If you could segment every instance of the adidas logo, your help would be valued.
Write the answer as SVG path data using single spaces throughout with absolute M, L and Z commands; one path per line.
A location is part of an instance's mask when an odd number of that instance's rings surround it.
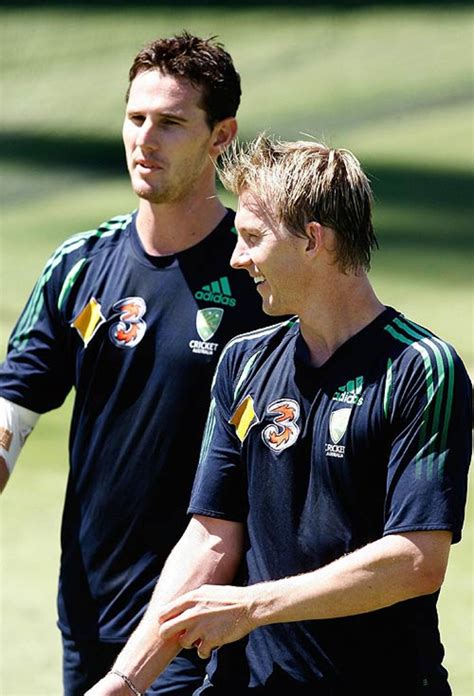
M 194 295 L 196 299 L 220 304 L 231 307 L 236 306 L 237 302 L 232 296 L 229 281 L 227 277 L 221 277 L 218 281 L 214 281 L 207 285 L 203 286 L 201 290 L 198 290 Z
M 355 380 L 349 380 L 346 385 L 340 386 L 333 396 L 332 400 L 358 406 L 362 405 L 364 397 L 360 396 L 362 392 L 364 379 L 363 376 L 355 377 Z

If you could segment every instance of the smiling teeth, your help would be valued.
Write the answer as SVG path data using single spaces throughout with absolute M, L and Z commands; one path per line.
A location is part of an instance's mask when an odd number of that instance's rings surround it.
M 262 276 L 257 276 L 255 277 L 254 278 L 254 283 L 257 284 L 265 281 L 265 278 Z

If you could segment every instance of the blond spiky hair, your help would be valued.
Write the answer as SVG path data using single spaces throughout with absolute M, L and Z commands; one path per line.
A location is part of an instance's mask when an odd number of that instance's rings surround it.
M 238 196 L 244 191 L 251 192 L 262 211 L 279 225 L 283 225 L 288 231 L 298 236 L 306 236 L 306 225 L 313 220 L 335 230 L 337 240 L 336 261 L 343 272 L 360 272 L 369 269 L 372 250 L 378 246 L 371 220 L 372 193 L 369 182 L 357 159 L 350 151 L 343 149 L 331 149 L 317 142 L 304 141 L 288 142 L 272 139 L 263 134 L 252 141 L 243 145 L 234 144 L 223 157 L 219 169 L 220 180 L 227 189 Z

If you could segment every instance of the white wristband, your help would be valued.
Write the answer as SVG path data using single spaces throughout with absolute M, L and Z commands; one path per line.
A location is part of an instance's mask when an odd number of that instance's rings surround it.
M 39 418 L 40 414 L 18 405 L 0 396 L 0 457 L 6 467 L 8 476 L 12 471 L 16 461 L 26 439 L 34 427 Z

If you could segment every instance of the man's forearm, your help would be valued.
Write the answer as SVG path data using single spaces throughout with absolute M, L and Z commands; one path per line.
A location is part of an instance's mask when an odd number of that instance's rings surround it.
M 242 534 L 241 525 L 224 521 L 195 517 L 191 521 L 186 531 L 171 553 L 165 565 L 146 612 L 140 623 L 117 658 L 113 668 L 128 678 L 139 692 L 143 693 L 179 652 L 182 647 L 178 641 L 180 637 L 179 633 L 168 636 L 164 641 L 159 635 L 159 617 L 163 604 L 171 601 L 182 594 L 207 583 L 232 583 L 240 558 L 242 543 Z M 123 680 L 115 674 L 109 674 L 91 690 L 85 696 L 130 696 L 130 691 Z
M 260 626 L 276 623 L 335 618 L 373 611 L 417 596 L 434 592 L 441 584 L 446 567 L 451 539 L 450 532 L 434 532 L 423 532 L 385 537 L 331 563 L 325 567 L 299 575 L 243 587 L 204 585 L 163 607 L 160 616 L 162 638 L 167 639 L 185 630 L 190 640 L 198 638 L 202 641 L 200 651 L 207 656 L 214 647 L 235 641 Z
M 413 534 L 387 536 L 324 567 L 308 573 L 254 586 L 255 600 L 252 604 L 254 615 L 253 619 L 257 625 L 290 621 L 336 618 L 374 611 L 411 598 L 436 591 L 442 582 L 447 562 L 451 539 L 450 532 L 422 532 Z

